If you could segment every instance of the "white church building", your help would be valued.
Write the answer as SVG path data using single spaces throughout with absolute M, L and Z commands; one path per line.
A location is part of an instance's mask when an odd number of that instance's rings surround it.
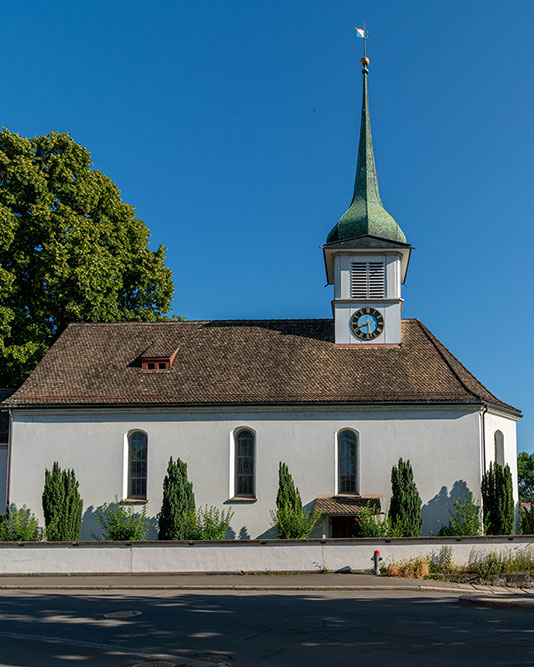
M 371 499 L 388 510 L 391 470 L 400 457 L 411 461 L 423 505 L 424 532 L 436 534 L 448 520 L 448 502 L 469 492 L 480 503 L 480 479 L 492 460 L 510 465 L 517 497 L 516 424 L 522 413 L 496 397 L 417 319 L 402 319 L 402 290 L 412 249 L 396 221 L 383 207 L 379 194 L 371 136 L 367 91 L 368 61 L 364 58 L 362 115 L 354 196 L 349 208 L 329 234 L 323 249 L 328 284 L 333 284 L 332 319 L 197 321 L 153 323 L 70 324 L 22 386 L 2 404 L 10 414 L 10 436 L 3 457 L 7 502 L 30 507 L 42 520 L 41 501 L 45 471 L 57 460 L 62 468 L 74 468 L 84 503 L 82 538 L 89 538 L 95 507 L 116 497 L 147 505 L 147 516 L 154 517 L 161 508 L 163 479 L 170 456 L 186 461 L 198 504 L 233 510 L 230 535 L 239 539 L 271 536 L 270 510 L 275 507 L 279 461 L 287 463 L 307 507 L 319 509 L 325 520 L 316 530 L 334 538 L 352 536 L 359 507 Z

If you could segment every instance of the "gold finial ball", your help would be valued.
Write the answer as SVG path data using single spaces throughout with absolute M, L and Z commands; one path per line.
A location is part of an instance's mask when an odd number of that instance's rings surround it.
M 364 56 L 361 60 L 361 64 L 364 68 L 365 67 L 369 66 L 370 61 L 369 58 L 365 57 Z

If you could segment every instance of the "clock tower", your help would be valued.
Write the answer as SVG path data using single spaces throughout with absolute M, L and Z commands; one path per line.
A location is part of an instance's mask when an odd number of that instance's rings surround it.
M 346 345 L 399 345 L 401 341 L 401 329 L 400 324 L 402 308 L 401 287 L 405 280 L 411 249 L 403 232 L 395 220 L 383 207 L 379 193 L 372 141 L 368 100 L 367 83 L 369 59 L 364 56 L 362 60 L 363 90 L 361 124 L 354 192 L 351 205 L 330 232 L 323 248 L 328 284 L 334 284 L 333 312 L 335 323 L 335 343 Z

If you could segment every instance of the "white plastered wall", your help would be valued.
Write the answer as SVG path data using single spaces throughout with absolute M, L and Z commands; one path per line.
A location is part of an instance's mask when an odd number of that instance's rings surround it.
M 82 537 L 88 538 L 95 526 L 92 514 L 96 506 L 124 495 L 125 482 L 125 436 L 135 428 L 148 433 L 148 515 L 154 517 L 160 509 L 163 479 L 170 456 L 179 457 L 188 464 L 189 479 L 193 482 L 197 505 L 210 504 L 233 510 L 232 531 L 239 538 L 266 536 L 270 527 L 269 511 L 274 507 L 277 489 L 279 460 L 287 463 L 305 503 L 310 504 L 317 496 L 333 496 L 336 491 L 336 433 L 345 427 L 358 432 L 358 487 L 362 495 L 380 495 L 386 508 L 389 502 L 391 466 L 401 457 L 411 460 L 422 501 L 426 532 L 436 533 L 447 518 L 447 501 L 469 489 L 479 502 L 481 462 L 480 457 L 480 420 L 477 408 L 444 408 L 398 407 L 379 409 L 274 409 L 210 412 L 206 410 L 84 411 L 14 411 L 11 474 L 11 501 L 18 505 L 27 504 L 42 520 L 41 499 L 45 469 L 57 461 L 62 467 L 75 469 L 84 503 L 84 523 Z M 230 504 L 232 475 L 231 434 L 240 427 L 249 427 L 257 434 L 256 453 L 256 503 Z

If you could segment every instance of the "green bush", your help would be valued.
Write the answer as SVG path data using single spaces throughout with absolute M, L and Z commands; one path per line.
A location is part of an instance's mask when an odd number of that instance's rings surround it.
M 481 486 L 485 533 L 489 535 L 509 535 L 514 533 L 514 508 L 512 479 L 510 469 L 508 465 L 503 468 L 500 464 L 491 462 L 489 469 L 483 476 Z
M 529 510 L 521 506 L 519 513 L 519 522 L 520 534 L 525 535 L 530 535 L 534 534 L 534 509 L 532 508 Z
M 216 507 L 207 505 L 187 514 L 185 521 L 185 537 L 182 539 L 195 540 L 222 540 L 226 539 L 227 531 L 232 517 L 234 513 L 229 509 L 226 511 L 217 509 Z
M 192 484 L 187 477 L 187 464 L 178 459 L 174 462 L 171 456 L 163 484 L 163 498 L 161 510 L 157 517 L 159 525 L 158 540 L 179 540 L 192 539 L 190 536 L 192 529 L 190 524 L 195 510 L 195 501 Z
M 402 532 L 396 526 L 394 527 L 388 515 L 381 516 L 380 510 L 376 504 L 368 501 L 366 505 L 360 508 L 357 518 L 358 522 L 357 537 L 394 537 L 401 536 Z
M 308 511 L 302 508 L 299 510 L 289 505 L 285 505 L 271 512 L 272 523 L 279 539 L 304 539 L 308 537 L 321 516 L 319 513 Z
M 57 462 L 54 462 L 52 471 L 45 470 L 45 483 L 42 498 L 46 537 L 48 541 L 77 541 L 80 535 L 83 504 L 79 492 L 74 470 L 62 470 Z
M 24 505 L 17 509 L 16 505 L 12 504 L 7 508 L 6 515 L 0 519 L 0 542 L 27 542 L 40 541 L 42 538 L 42 531 L 38 526 L 38 521 L 34 514 Z
M 475 503 L 471 494 L 468 494 L 454 501 L 452 507 L 448 506 L 450 517 L 449 525 L 442 527 L 439 534 L 445 536 L 469 536 L 480 535 L 482 531 L 479 506 Z
M 279 485 L 276 502 L 276 510 L 271 512 L 272 523 L 279 539 L 300 539 L 307 538 L 321 517 L 320 513 L 307 511 L 303 508 L 300 494 L 285 463 L 279 462 Z
M 95 517 L 102 531 L 101 536 L 91 532 L 93 538 L 100 541 L 104 540 L 117 541 L 141 541 L 146 539 L 149 530 L 151 526 L 151 522 L 146 515 L 146 504 L 142 505 L 141 513 L 137 511 L 137 506 L 131 503 L 120 501 L 115 496 L 115 502 L 111 503 L 105 503 L 96 509 L 95 513 Z
M 392 523 L 398 533 L 402 536 L 420 536 L 422 529 L 421 507 L 422 502 L 413 477 L 413 472 L 410 460 L 404 461 L 400 458 L 397 466 L 393 466 L 391 475 L 392 493 L 389 515 Z

